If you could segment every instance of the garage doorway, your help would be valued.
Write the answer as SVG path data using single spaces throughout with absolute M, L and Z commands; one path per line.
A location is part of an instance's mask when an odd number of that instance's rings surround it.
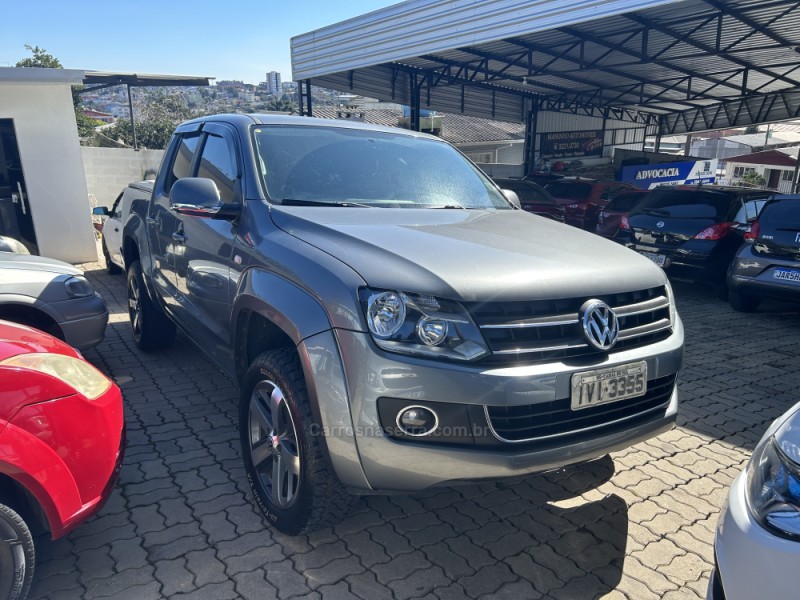
M 24 244 L 32 254 L 38 254 L 38 249 L 22 166 L 13 120 L 9 119 L 0 119 L 0 235 L 8 236 L 18 240 Z

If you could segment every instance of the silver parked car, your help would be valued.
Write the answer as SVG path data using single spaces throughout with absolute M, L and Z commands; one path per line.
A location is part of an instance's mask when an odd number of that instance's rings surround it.
M 718 522 L 715 541 L 715 568 L 710 578 L 707 600 L 738 600 L 796 598 L 798 594 L 795 570 L 800 562 L 800 402 L 773 422 L 755 449 L 747 466 L 734 482 Z
M 102 250 L 108 272 L 112 274 L 122 273 L 125 269 L 122 246 L 123 236 L 122 231 L 130 211 L 131 204 L 134 199 L 149 199 L 153 186 L 153 181 L 145 180 L 129 184 L 117 197 L 111 207 L 101 206 L 93 209 L 93 215 L 102 218 L 102 225 L 100 229 L 102 236 Z
M 342 518 L 354 494 L 414 492 L 440 485 L 524 475 L 594 458 L 649 438 L 673 426 L 678 408 L 676 377 L 683 358 L 683 330 L 664 271 L 646 258 L 592 234 L 521 211 L 515 193 L 501 190 L 450 145 L 434 136 L 358 123 L 271 115 L 215 115 L 182 124 L 172 138 L 148 203 L 134 201 L 123 231 L 131 332 L 138 347 L 148 352 L 167 346 L 179 328 L 241 384 L 240 425 L 243 459 L 256 501 L 271 524 L 292 535 Z
M 104 300 L 92 287 L 80 269 L 61 261 L 43 257 L 1 252 L 0 257 L 0 318 L 32 326 L 58 337 L 79 350 L 95 346 L 103 340 L 108 319 L 108 313 Z

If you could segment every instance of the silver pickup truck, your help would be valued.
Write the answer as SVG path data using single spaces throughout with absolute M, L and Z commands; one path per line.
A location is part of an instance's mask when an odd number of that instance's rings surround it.
M 683 330 L 666 277 L 651 261 L 598 236 L 520 211 L 514 193 L 502 191 L 454 148 L 437 138 L 413 132 L 348 122 L 261 115 L 216 115 L 184 123 L 175 131 L 149 199 L 134 199 L 122 239 L 133 338 L 141 350 L 154 351 L 172 342 L 177 327 L 239 382 L 241 444 L 247 475 L 262 511 L 277 528 L 292 535 L 334 521 L 347 512 L 353 494 L 410 493 L 431 487 L 539 472 L 590 459 L 644 440 L 673 426 L 678 408 L 676 378 L 683 358 Z

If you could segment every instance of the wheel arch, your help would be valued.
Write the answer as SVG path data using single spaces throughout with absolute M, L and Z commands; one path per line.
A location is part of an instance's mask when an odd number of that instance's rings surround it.
M 232 311 L 233 342 L 236 378 L 240 381 L 252 360 L 259 354 L 267 350 L 291 346 L 295 348 L 306 338 L 331 328 L 330 320 L 322 305 L 307 292 L 295 284 L 274 273 L 259 269 L 251 269 L 242 277 Z

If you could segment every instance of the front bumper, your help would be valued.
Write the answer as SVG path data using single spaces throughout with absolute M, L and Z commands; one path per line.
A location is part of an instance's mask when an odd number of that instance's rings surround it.
M 792 598 L 797 596 L 797 580 L 794 574 L 800 559 L 800 543 L 775 536 L 755 521 L 746 505 L 746 477 L 742 472 L 731 486 L 727 502 L 718 521 L 715 540 L 716 572 L 713 576 L 718 577 L 725 594 L 720 596 L 719 587 L 709 586 L 708 600 L 751 600 L 755 598 Z
M 51 306 L 57 314 L 56 320 L 64 336 L 64 341 L 79 350 L 84 350 L 98 345 L 104 338 L 106 328 L 109 317 L 106 305 L 102 297 L 97 292 L 90 296 L 51 303 Z
M 639 418 L 631 418 L 606 427 L 582 430 L 533 442 L 509 443 L 475 437 L 473 445 L 432 443 L 393 439 L 386 434 L 379 415 L 379 399 L 404 399 L 408 404 L 432 402 L 468 407 L 470 414 L 485 407 L 526 406 L 569 399 L 571 391 L 571 378 L 574 373 L 645 360 L 648 367 L 648 381 L 676 375 L 681 365 L 683 354 L 683 326 L 677 317 L 672 336 L 650 345 L 609 354 L 602 361 L 586 362 L 571 361 L 503 368 L 435 362 L 382 352 L 373 343 L 368 334 L 342 330 L 336 330 L 336 344 L 348 387 L 334 393 L 322 385 L 311 386 L 320 406 L 321 418 L 333 464 L 342 482 L 355 491 L 373 490 L 410 492 L 458 482 L 502 478 L 543 471 L 586 460 L 629 446 L 672 427 L 677 414 L 678 402 L 677 390 L 672 389 L 661 408 Z M 319 339 L 307 345 L 311 364 L 330 366 L 331 346 L 322 354 Z M 312 368 L 317 383 L 334 380 L 320 370 Z M 350 407 L 346 418 L 342 413 L 343 407 Z

